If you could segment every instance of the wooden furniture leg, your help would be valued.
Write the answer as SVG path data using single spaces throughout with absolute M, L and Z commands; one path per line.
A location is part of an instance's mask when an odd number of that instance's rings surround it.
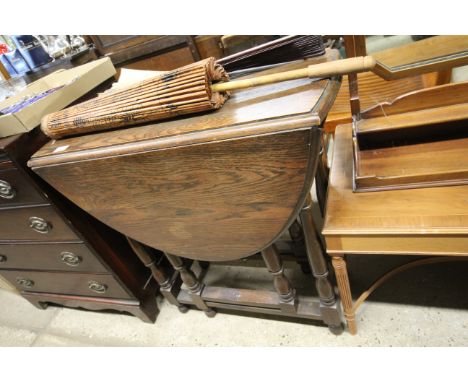
M 328 171 L 325 164 L 323 157 L 325 153 L 327 149 L 322 138 L 322 148 L 320 154 L 320 160 L 318 161 L 315 179 L 316 193 L 320 210 L 321 216 L 324 216 L 325 212 L 326 195 L 328 184 Z
M 311 270 L 308 262 L 305 255 L 305 249 L 304 236 L 302 227 L 296 219 L 291 225 L 288 230 L 293 244 L 293 251 L 294 255 L 297 259 L 296 262 L 300 265 L 301 269 L 304 274 L 310 274 Z
M 303 227 L 307 253 L 310 266 L 315 279 L 316 287 L 319 297 L 321 310 L 324 322 L 327 324 L 332 332 L 336 333 L 342 331 L 342 324 L 332 284 L 329 279 L 329 274 L 326 259 L 319 238 L 317 237 L 318 233 L 314 220 L 312 212 L 312 200 L 309 194 L 300 215 Z
M 196 307 L 205 312 L 208 317 L 213 317 L 216 315 L 216 311 L 208 307 L 202 297 L 202 293 L 204 286 L 198 279 L 194 273 L 186 266 L 181 258 L 175 255 L 165 253 L 165 255 L 169 261 L 176 271 L 178 271 L 183 282 L 187 287 L 190 295 Z
M 352 298 L 346 263 L 343 256 L 332 256 L 332 263 L 334 268 L 338 286 L 341 299 L 343 307 L 345 317 L 347 321 L 348 327 L 351 334 L 354 335 L 357 333 L 357 327 L 355 319 L 355 312 L 353 306 Z
M 278 250 L 274 244 L 262 250 L 262 255 L 269 272 L 273 275 L 275 288 L 279 296 L 280 302 L 280 307 L 283 312 L 295 313 L 297 309 L 297 303 L 296 292 L 285 275 L 284 274 L 284 268 Z
M 177 296 L 180 290 L 180 282 L 178 282 L 178 272 L 174 272 L 172 277 L 168 276 L 164 270 L 156 264 L 156 260 L 153 254 L 151 253 L 139 242 L 127 237 L 128 242 L 142 263 L 151 270 L 152 275 L 160 287 L 161 294 L 172 304 L 178 307 L 179 311 L 183 313 L 187 312 L 189 308 L 185 305 L 181 304 L 177 299 Z

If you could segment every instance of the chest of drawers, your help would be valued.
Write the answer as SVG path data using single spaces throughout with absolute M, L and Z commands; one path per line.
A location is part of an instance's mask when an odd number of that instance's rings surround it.
M 148 322 L 154 322 L 157 312 L 155 296 L 157 291 L 148 269 L 144 267 L 133 252 L 125 237 L 96 220 L 61 196 L 27 168 L 26 161 L 48 140 L 36 129 L 28 133 L 0 139 L 0 276 L 7 280 L 19 290 L 22 296 L 38 307 L 43 308 L 50 304 L 96 310 L 111 309 L 130 313 Z

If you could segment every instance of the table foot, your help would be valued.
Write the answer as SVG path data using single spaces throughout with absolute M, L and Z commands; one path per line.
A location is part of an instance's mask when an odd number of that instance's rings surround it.
M 216 317 L 215 316 L 217 312 L 213 309 L 210 308 L 210 309 L 204 311 L 205 315 L 210 318 Z
M 189 309 L 189 307 L 185 305 L 182 305 L 178 306 L 178 309 L 180 313 L 187 313 Z
M 351 292 L 347 269 L 345 259 L 341 256 L 333 256 L 332 259 L 332 263 L 334 268 L 342 304 L 344 313 L 347 323 L 349 331 L 354 336 L 357 332 L 357 327 L 353 305 Z
M 339 325 L 330 325 L 328 326 L 331 333 L 335 335 L 341 335 L 343 333 L 344 329 L 343 323 Z

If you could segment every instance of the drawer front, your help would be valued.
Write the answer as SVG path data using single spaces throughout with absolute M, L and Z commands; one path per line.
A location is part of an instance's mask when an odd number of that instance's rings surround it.
M 14 163 L 10 161 L 8 157 L 0 151 L 0 171 L 2 171 L 8 169 L 14 169 L 15 167 Z
M 72 272 L 51 272 L 31 271 L 9 270 L 1 270 L 0 274 L 12 284 L 22 291 L 55 293 L 62 294 L 85 296 L 115 298 L 134 298 L 131 294 L 126 291 L 112 275 L 92 274 Z
M 0 240 L 20 240 L 43 241 L 79 241 L 79 238 L 62 218 L 62 217 L 55 212 L 54 208 L 50 206 L 44 207 L 36 207 L 9 209 L 0 210 Z
M 15 169 L 0 171 L 0 208 L 7 207 L 12 207 L 26 205 L 48 204 L 47 200 L 33 185 L 31 180 L 30 180 L 19 171 Z
M 90 249 L 84 244 L 65 243 L 55 244 L 25 244 L 15 243 L 13 244 L 0 244 L 0 269 L 29 269 L 86 272 L 109 273 L 104 265 L 98 260 Z

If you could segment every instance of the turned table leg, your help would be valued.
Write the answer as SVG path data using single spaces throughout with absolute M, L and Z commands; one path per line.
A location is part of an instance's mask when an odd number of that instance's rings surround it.
M 177 299 L 177 295 L 180 289 L 180 282 L 177 286 L 177 281 L 175 277 L 172 278 L 165 273 L 163 269 L 157 266 L 155 257 L 139 242 L 127 237 L 128 242 L 143 264 L 150 269 L 153 277 L 160 287 L 161 294 L 172 304 L 178 307 L 179 311 L 183 313 L 188 312 L 188 307 L 180 303 Z
M 297 259 L 297 263 L 300 265 L 302 272 L 306 274 L 310 274 L 311 272 L 310 266 L 304 255 L 305 253 L 305 247 L 303 229 L 297 220 L 294 220 L 288 230 L 293 244 L 293 251 L 294 255 Z
M 194 303 L 196 307 L 204 311 L 208 317 L 215 317 L 216 311 L 206 305 L 206 303 L 201 296 L 204 286 L 198 279 L 191 269 L 186 266 L 181 258 L 177 256 L 171 254 L 165 253 L 165 255 L 175 270 L 179 272 L 183 282 L 187 287 Z
M 279 296 L 281 310 L 290 313 L 295 313 L 297 308 L 296 292 L 285 275 L 284 274 L 284 268 L 279 255 L 279 251 L 274 244 L 262 250 L 262 256 L 269 272 L 273 275 L 275 288 Z
M 333 256 L 332 259 L 332 263 L 334 268 L 338 286 L 343 307 L 345 317 L 347 321 L 348 327 L 351 334 L 357 334 L 357 326 L 356 324 L 351 292 L 346 263 L 342 256 Z
M 337 306 L 333 287 L 329 279 L 329 274 L 326 260 L 323 249 L 318 236 L 319 234 L 315 224 L 312 212 L 312 200 L 309 194 L 305 205 L 301 211 L 300 215 L 303 227 L 307 253 L 310 266 L 315 279 L 316 287 L 321 305 L 321 309 L 324 321 L 329 327 L 332 332 L 339 332 L 342 328 L 342 324 Z

